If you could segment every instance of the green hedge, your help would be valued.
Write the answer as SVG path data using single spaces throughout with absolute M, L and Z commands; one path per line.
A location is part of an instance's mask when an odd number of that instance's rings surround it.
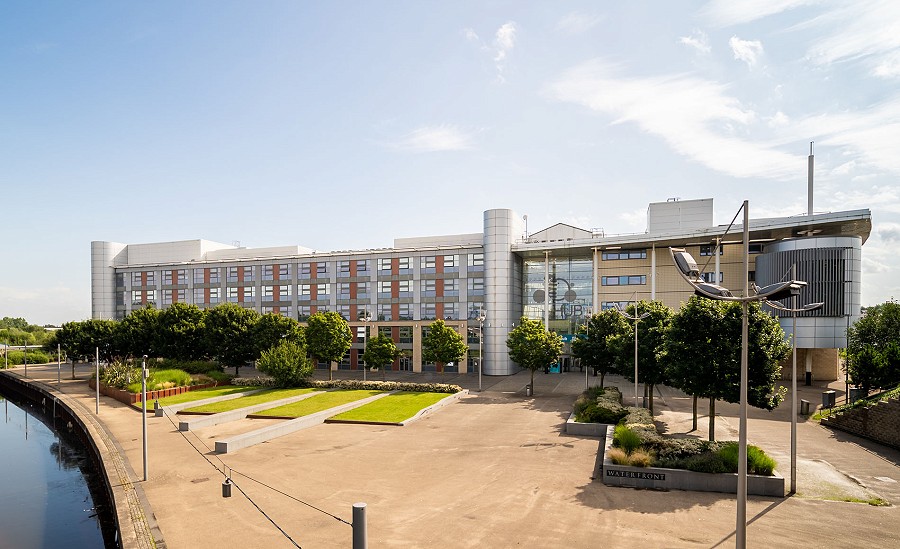
M 617 424 L 627 415 L 628 411 L 621 403 L 622 396 L 619 390 L 614 387 L 601 388 L 593 387 L 582 393 L 574 404 L 575 422 Z
M 162 370 L 173 369 L 181 370 L 190 374 L 207 374 L 211 372 L 222 372 L 223 368 L 216 362 L 204 361 L 192 361 L 172 359 L 161 359 L 148 365 Z
M 44 364 L 53 362 L 54 364 L 56 361 L 55 353 L 51 358 L 51 355 L 39 349 L 28 349 L 27 354 L 29 364 Z M 22 365 L 25 361 L 25 352 L 20 350 L 8 350 L 8 362 L 10 366 L 15 365 Z M 0 357 L 0 368 L 4 367 L 7 361 Z
M 425 392 L 440 393 L 456 393 L 462 391 L 461 387 L 457 385 L 434 383 L 419 383 L 384 381 L 338 380 L 305 380 L 296 386 L 323 389 L 368 390 Z M 265 377 L 255 377 L 253 378 L 235 378 L 231 381 L 234 385 L 249 386 L 276 387 L 275 381 L 271 378 Z

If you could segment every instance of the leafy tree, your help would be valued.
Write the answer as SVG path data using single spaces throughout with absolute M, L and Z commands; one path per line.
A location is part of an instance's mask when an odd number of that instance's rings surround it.
M 160 336 L 160 311 L 152 306 L 149 306 L 134 310 L 116 325 L 114 346 L 116 356 L 126 356 L 139 357 L 143 355 L 147 355 L 152 357 L 159 356 L 158 352 Z
M 303 347 L 305 353 L 306 351 L 306 342 L 303 327 L 295 319 L 274 313 L 268 313 L 259 317 L 253 328 L 253 339 L 257 349 L 260 354 L 265 350 L 275 346 L 282 340 L 289 340 Z
M 310 377 L 313 372 L 313 363 L 307 356 L 307 351 L 304 344 L 293 339 L 283 339 L 269 349 L 263 351 L 257 363 L 259 370 L 271 376 L 278 387 L 292 387 L 300 385 L 302 381 Z
M 396 346 L 392 338 L 382 333 L 368 339 L 363 356 L 366 365 L 382 371 L 382 379 L 385 380 L 385 371 L 386 367 L 394 362 L 402 354 Z
M 253 310 L 245 308 L 233 303 L 226 303 L 207 310 L 205 319 L 204 342 L 206 353 L 217 360 L 223 365 L 233 365 L 235 369 L 235 376 L 239 375 L 239 367 L 257 356 L 257 349 L 253 342 L 252 333 L 253 328 L 260 314 Z
M 578 332 L 579 337 L 572 342 L 573 355 L 581 360 L 582 364 L 592 368 L 595 376 L 599 373 L 601 377 L 599 386 L 603 387 L 605 375 L 616 371 L 615 364 L 618 358 L 618 350 L 615 343 L 618 336 L 627 332 L 629 328 L 625 318 L 615 310 L 607 310 L 591 316 L 586 327 L 580 327 Z
M 867 392 L 873 388 L 888 388 L 900 384 L 900 304 L 893 300 L 866 309 L 862 317 L 853 324 L 848 331 L 847 372 L 850 380 L 853 384 L 862 388 Z
M 427 362 L 434 362 L 437 366 L 439 371 L 443 371 L 444 364 L 461 360 L 468 349 L 462 335 L 452 328 L 446 325 L 443 320 L 438 319 L 429 326 L 428 331 L 422 342 L 422 359 Z
M 54 340 L 66 354 L 74 359 L 80 359 L 88 362 L 93 360 L 98 349 L 101 359 L 105 361 L 111 361 L 114 357 L 114 334 L 118 324 L 111 320 L 86 320 L 82 321 L 65 323 L 55 334 Z
M 3 317 L 0 321 L 0 328 L 14 328 L 25 331 L 29 326 L 28 322 L 23 318 Z
M 348 323 L 338 312 L 330 311 L 328 312 L 318 312 L 310 316 L 307 322 L 306 337 L 308 350 L 311 356 L 321 361 L 325 361 L 329 363 L 329 377 L 332 378 L 333 374 L 330 363 L 340 361 L 352 345 L 352 334 Z
M 715 301 L 695 296 L 686 303 L 673 318 L 666 334 L 666 340 L 660 357 L 668 366 L 670 383 L 688 394 L 710 399 L 709 438 L 714 441 L 715 400 L 738 403 L 740 399 L 740 377 L 742 310 L 740 303 Z M 780 376 L 780 362 L 790 354 L 790 347 L 777 320 L 765 313 L 757 302 L 748 305 L 748 405 L 772 411 L 784 399 L 784 391 L 776 391 L 775 386 Z
M 519 325 L 509 332 L 506 344 L 509 350 L 509 357 L 520 366 L 531 371 L 531 387 L 534 388 L 534 374 L 536 370 L 544 368 L 558 361 L 562 351 L 562 340 L 559 334 L 547 331 L 541 321 L 529 319 L 523 316 L 520 320 Z
M 156 351 L 159 356 L 181 360 L 198 360 L 206 357 L 203 342 L 205 312 L 194 304 L 179 303 L 173 304 L 160 312 L 157 318 L 158 326 Z
M 648 405 L 651 415 L 654 410 L 653 390 L 656 385 L 666 383 L 668 379 L 665 365 L 658 356 L 662 349 L 665 338 L 665 331 L 674 313 L 669 307 L 658 301 L 639 301 L 637 309 L 637 315 L 649 314 L 636 323 L 638 334 L 638 379 L 645 384 L 645 390 L 648 394 Z M 616 336 L 614 344 L 619 353 L 619 363 L 623 364 L 634 364 L 634 338 L 635 322 L 631 321 L 627 332 Z M 623 367 L 622 372 L 625 378 L 634 382 L 634 375 L 633 368 Z M 631 303 L 626 310 L 629 315 L 634 316 L 636 312 L 635 305 Z

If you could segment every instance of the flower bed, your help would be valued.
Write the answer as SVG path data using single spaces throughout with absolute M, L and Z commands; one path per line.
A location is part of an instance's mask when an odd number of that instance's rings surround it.
M 147 391 L 147 398 L 148 402 L 161 398 L 178 395 L 193 390 L 212 387 L 216 387 L 219 383 L 214 382 L 210 383 L 169 388 L 155 391 Z M 141 401 L 141 393 L 132 393 L 128 391 L 107 385 L 101 382 L 100 387 L 100 392 L 125 404 L 132 405 Z M 92 390 L 96 387 L 94 378 L 89 379 L 89 385 Z

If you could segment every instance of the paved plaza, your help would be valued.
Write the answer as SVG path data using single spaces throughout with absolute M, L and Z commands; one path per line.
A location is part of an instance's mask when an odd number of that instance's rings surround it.
M 369 547 L 505 548 L 588 547 L 618 548 L 730 547 L 734 545 L 735 495 L 678 491 L 664 492 L 608 487 L 593 479 L 600 439 L 565 435 L 561 430 L 576 397 L 585 387 L 585 375 L 577 372 L 535 375 L 535 396 L 524 396 L 529 373 L 482 379 L 483 391 L 478 393 L 478 375 L 389 373 L 387 378 L 455 383 L 471 390 L 471 394 L 405 427 L 325 424 L 219 457 L 211 452 L 216 440 L 276 421 L 247 419 L 181 434 L 169 418 L 149 417 L 149 480 L 142 483 L 141 414 L 101 395 L 100 419 L 130 463 L 134 485 L 142 491 L 166 547 L 293 547 L 289 540 L 240 493 L 241 489 L 302 548 L 350 547 L 353 503 L 367 503 Z M 900 545 L 900 452 L 802 420 L 798 427 L 798 494 L 783 498 L 749 497 L 749 547 L 891 547 Z M 790 410 L 788 402 L 772 413 L 751 408 L 748 439 L 777 458 L 779 472 L 789 477 Z M 685 434 L 690 430 L 690 398 L 663 386 L 656 396 L 656 420 L 667 432 Z M 91 415 L 94 410 L 94 394 L 87 386 L 88 368 L 79 365 L 75 382 L 64 365 L 60 389 L 78 400 Z M 717 439 L 737 439 L 737 406 L 718 402 L 716 423 Z M 221 497 L 222 475 L 212 465 L 231 471 L 238 488 L 228 500 Z M 29 367 L 29 375 L 56 387 L 56 366 Z M 820 405 L 823 384 L 800 388 L 799 396 Z M 617 376 L 608 376 L 607 385 L 619 385 L 629 404 L 634 386 Z M 833 499 L 869 499 L 879 497 L 894 505 L 879 507 Z M 702 402 L 698 436 L 707 434 L 706 404 Z M 334 376 L 360 378 L 360 372 L 340 372 Z M 263 487 L 262 482 L 288 495 Z

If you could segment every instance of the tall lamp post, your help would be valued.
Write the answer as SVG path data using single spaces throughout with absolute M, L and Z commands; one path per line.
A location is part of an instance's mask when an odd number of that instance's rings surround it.
M 367 344 L 368 328 L 368 324 L 371 320 L 371 316 L 367 310 L 362 318 L 364 325 L 364 337 L 363 354 L 365 353 Z M 366 381 L 366 376 L 367 364 L 363 368 L 363 381 Z
M 695 294 L 715 300 L 740 302 L 742 307 L 741 375 L 740 380 L 738 482 L 737 490 L 736 549 L 746 549 L 747 454 L 747 405 L 748 381 L 748 303 L 769 300 L 777 301 L 797 295 L 807 282 L 792 280 L 776 283 L 760 288 L 754 287 L 756 295 L 750 295 L 749 271 L 749 213 L 748 200 L 742 203 L 743 217 L 743 242 L 744 246 L 743 269 L 743 294 L 739 298 L 726 288 L 703 280 L 699 268 L 691 255 L 683 249 L 670 248 L 670 253 L 679 273 L 695 289 Z
M 797 405 L 797 348 L 796 323 L 797 313 L 813 311 L 822 307 L 824 303 L 820 302 L 808 304 L 797 309 L 796 298 L 794 295 L 793 300 L 793 308 L 786 308 L 774 302 L 766 301 L 765 304 L 774 309 L 785 312 L 791 313 L 792 319 L 792 386 L 791 390 L 792 398 L 791 406 L 792 410 L 791 417 L 791 479 L 790 492 L 795 495 L 797 488 L 796 475 L 797 457 L 797 416 L 799 411 Z M 796 264 L 793 264 L 791 277 L 796 278 Z
M 635 311 L 634 315 L 629 315 L 621 309 L 617 308 L 616 310 L 626 318 L 627 320 L 634 321 L 634 393 L 635 407 L 639 407 L 638 400 L 638 325 L 639 321 L 649 316 L 649 312 L 638 315 L 638 301 L 635 293 Z
M 483 329 L 486 318 L 484 310 L 480 308 L 477 320 L 479 323 L 479 347 L 478 370 L 479 392 L 482 391 L 483 347 Z

